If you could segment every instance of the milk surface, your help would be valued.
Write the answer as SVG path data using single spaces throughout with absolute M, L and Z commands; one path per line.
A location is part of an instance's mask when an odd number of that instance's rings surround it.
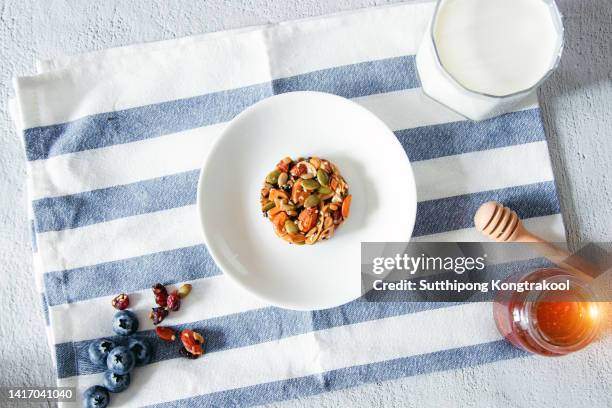
M 545 0 L 442 0 L 434 27 L 433 33 L 434 39 L 442 65 L 460 84 L 471 90 L 491 95 L 502 96 L 526 89 L 536 84 L 553 65 L 559 50 L 560 33 L 555 26 L 551 10 Z

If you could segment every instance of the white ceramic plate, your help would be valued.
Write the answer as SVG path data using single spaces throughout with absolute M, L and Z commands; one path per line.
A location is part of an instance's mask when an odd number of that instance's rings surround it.
M 206 245 L 214 260 L 224 273 L 254 295 L 274 305 L 294 310 L 317 310 L 341 305 L 360 296 L 360 242 L 375 241 L 409 241 L 416 216 L 416 190 L 410 163 L 400 143 L 386 125 L 368 110 L 349 100 L 329 94 L 313 92 L 293 92 L 268 98 L 246 109 L 231 122 L 212 146 L 201 173 L 197 201 Z M 263 180 L 279 161 L 286 156 L 297 157 L 317 156 L 328 159 L 338 166 L 346 181 L 353 196 L 350 216 L 330 240 L 303 246 L 290 245 L 277 237 L 269 220 L 261 214 L 259 199 Z

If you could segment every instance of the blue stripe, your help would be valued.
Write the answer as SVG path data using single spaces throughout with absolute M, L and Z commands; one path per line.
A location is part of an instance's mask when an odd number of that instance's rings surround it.
M 45 294 L 41 292 L 40 297 L 41 295 L 41 305 L 43 313 L 45 320 L 46 326 L 50 326 L 49 309 L 49 305 Z
M 546 140 L 539 108 L 530 110 L 511 113 L 480 122 L 464 121 L 402 130 L 394 132 L 412 161 L 428 160 L 440 157 L 485 150 Z
M 336 67 L 280 79 L 265 83 L 188 98 L 118 111 L 92 115 L 70 122 L 47 126 L 31 128 L 24 131 L 27 160 L 45 159 L 52 156 L 141 140 L 227 121 L 255 102 L 278 93 L 303 90 L 323 91 L 350 98 L 419 87 L 413 56 L 398 57 Z
M 197 170 L 144 181 L 65 196 L 46 198 L 34 201 L 33 206 L 39 232 L 64 230 L 134 215 L 188 205 L 196 203 Z M 544 133 L 538 118 L 539 110 L 511 113 L 486 122 L 458 122 L 435 126 L 404 130 L 395 132 L 411 160 L 418 161 L 444 156 L 544 140 Z
M 101 189 L 65 196 L 40 199 L 33 202 L 33 207 L 39 232 L 56 231 L 88 225 L 130 216 L 190 205 L 196 203 L 196 193 L 199 170 L 195 170 L 134 183 Z
M 30 224 L 31 244 L 33 253 L 39 252 L 38 251 L 37 239 L 36 234 L 36 228 L 34 220 L 30 220 Z
M 207 353 L 211 353 L 279 339 L 339 325 L 347 324 L 416 312 L 443 306 L 446 304 L 422 303 L 371 303 L 357 300 L 337 308 L 314 312 L 300 312 L 271 307 L 249 311 L 182 325 L 170 326 L 178 330 L 189 328 L 202 333 L 207 339 Z M 58 378 L 102 372 L 105 368 L 93 366 L 89 360 L 87 348 L 90 341 L 81 342 L 56 344 Z M 168 359 L 179 358 L 179 344 L 169 344 L 159 339 L 153 330 L 138 332 L 138 336 L 149 339 L 155 351 L 153 362 L 163 361 Z M 146 312 L 139 315 L 141 319 L 147 318 Z M 67 355 L 73 355 L 73 359 L 63 358 Z M 121 340 L 118 336 L 113 338 Z
M 179 330 L 190 328 L 203 333 L 208 339 L 207 353 L 211 353 L 276 340 L 309 332 L 362 322 L 403 315 L 427 310 L 453 306 L 457 303 L 427 302 L 368 302 L 362 298 L 335 308 L 309 312 L 301 312 L 269 307 L 200 321 L 173 327 Z M 93 366 L 88 359 L 87 348 L 90 340 L 73 343 L 64 343 L 56 345 L 58 375 L 62 378 L 76 375 L 91 374 L 102 370 Z M 496 279 L 502 279 L 513 273 L 529 271 L 551 265 L 547 260 L 539 258 L 528 260 L 488 266 L 486 275 Z M 148 338 L 156 350 L 153 362 L 161 361 L 178 357 L 178 345 L 174 346 L 159 340 L 152 330 L 137 333 L 140 336 Z M 140 319 L 146 319 L 148 311 L 139 314 Z M 74 359 L 58 358 L 65 355 L 74 355 Z M 487 301 L 491 298 L 479 297 L 474 300 Z
M 266 383 L 203 395 L 153 405 L 149 407 L 165 407 L 184 408 L 200 406 L 221 407 L 242 407 L 268 404 L 273 402 L 301 398 L 327 392 L 340 390 L 360 385 L 431 373 L 481 365 L 498 361 L 527 357 L 529 354 L 512 346 L 503 340 L 493 342 L 429 353 L 333 370 L 313 375 Z
M 49 304 L 54 305 L 79 301 L 96 297 L 113 295 L 119 287 L 126 291 L 142 290 L 142 283 L 170 279 L 173 283 L 207 277 L 220 273 L 203 246 L 195 246 L 148 255 L 68 270 L 49 272 L 44 275 L 45 286 Z M 490 200 L 496 200 L 514 209 L 522 219 L 559 213 L 559 206 L 553 182 L 534 184 L 422 202 L 417 204 L 417 217 L 413 235 L 418 236 L 466 228 L 473 226 L 473 215 L 481 203 Z M 94 280 L 97 285 L 89 285 Z M 446 218 L 439 215 L 447 214 Z M 104 276 L 103 280 L 98 278 Z
M 260 100 L 272 95 L 271 85 L 266 83 L 189 98 L 112 112 L 93 115 L 66 123 L 26 129 L 24 133 L 27 160 L 45 159 L 53 156 L 142 140 L 221 122 L 228 121 L 247 107 Z
M 473 227 L 473 217 L 476 211 L 482 203 L 492 200 L 497 201 L 513 209 L 522 219 L 556 214 L 560 212 L 560 208 L 555 186 L 553 181 L 544 182 L 458 196 L 420 202 L 417 205 L 417 216 L 414 229 L 413 236 L 420 236 Z
M 50 306 L 56 305 L 116 294 L 118 288 L 125 292 L 131 292 L 143 289 L 155 282 L 170 284 L 213 276 L 221 273 L 203 245 L 197 245 L 173 250 L 155 253 L 123 260 L 103 263 L 85 267 L 62 271 L 51 272 L 44 274 L 44 281 L 47 300 Z

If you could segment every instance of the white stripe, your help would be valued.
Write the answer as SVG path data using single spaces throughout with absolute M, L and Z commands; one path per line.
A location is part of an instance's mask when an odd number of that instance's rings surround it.
M 524 226 L 531 232 L 541 237 L 550 242 L 557 242 L 562 243 L 566 242 L 564 222 L 561 214 L 555 214 L 553 215 L 529 218 L 523 221 Z M 488 240 L 483 235 L 474 228 L 464 229 L 422 236 L 411 239 L 417 242 L 482 242 Z
M 261 308 L 269 306 L 240 288 L 222 275 L 183 283 L 191 283 L 193 287 L 190 295 L 183 300 L 181 310 L 170 314 L 163 322 L 168 325 L 181 324 L 214 318 Z M 79 341 L 114 335 L 109 325 L 89 324 L 84 324 L 94 313 L 98 321 L 111 322 L 116 310 L 109 306 L 114 295 L 101 297 L 73 303 L 54 306 L 49 309 L 52 326 L 56 334 L 55 341 L 59 343 L 71 341 Z M 151 330 L 155 327 L 150 320 L 146 317 L 154 305 L 154 299 L 151 288 L 129 293 L 130 301 L 130 308 L 141 317 L 139 321 L 139 330 Z
M 202 243 L 202 239 L 195 205 L 128 217 L 72 229 L 46 232 L 38 234 L 39 251 L 46 271 L 62 270 L 144 255 L 151 253 L 185 247 Z M 449 182 L 448 177 L 452 176 L 453 170 L 442 171 L 431 168 L 431 174 L 424 172 L 415 172 L 417 182 L 426 197 L 430 188 L 434 189 L 436 197 L 472 193 L 497 188 L 510 187 L 527 180 L 553 179 L 549 167 L 545 166 L 528 174 L 516 174 L 512 177 L 500 174 L 483 172 L 481 167 L 473 166 L 469 160 L 465 165 L 453 167 L 462 172 L 453 179 L 457 184 Z M 532 148 L 520 153 L 530 157 L 541 158 L 539 153 L 530 156 L 530 151 L 541 152 L 545 145 L 539 149 Z M 491 151 L 490 163 L 489 168 L 495 166 L 496 151 Z M 439 189 L 439 185 L 447 186 L 449 190 L 446 194 L 444 188 Z M 514 155 L 501 156 L 511 161 Z M 424 185 L 423 179 L 427 179 L 427 186 Z M 447 158 L 451 161 L 457 159 Z M 480 155 L 485 157 L 487 153 Z
M 532 143 L 517 145 L 482 151 L 473 152 L 412 163 L 419 201 L 424 201 L 483 191 L 499 189 L 511 186 L 525 185 L 540 182 L 549 181 L 554 179 L 549 159 L 546 140 Z
M 444 407 L 532 407 L 538 405 L 534 401 L 541 401 L 544 406 L 573 408 L 586 406 L 603 408 L 612 406 L 612 395 L 601 374 L 606 368 L 590 368 L 597 366 L 604 366 L 612 357 L 612 336 L 607 335 L 579 352 L 567 355 L 562 358 L 553 358 L 531 355 L 527 357 L 493 362 L 462 369 L 431 372 L 421 375 L 411 376 L 382 383 L 373 383 L 361 385 L 358 389 L 346 389 L 314 396 L 274 403 L 266 406 L 277 408 L 335 407 L 369 408 L 373 406 Z M 533 386 L 537 383 L 544 383 L 545 379 L 550 379 L 555 385 L 538 390 Z
M 193 129 L 175 134 L 97 149 L 56 156 L 43 160 L 27 162 L 34 187 L 32 199 L 61 196 L 132 183 L 187 171 L 199 169 L 211 144 L 226 124 L 220 124 Z
M 130 258 L 168 250 L 191 246 L 203 243 L 203 238 L 199 227 L 199 223 L 195 205 L 191 205 L 163 211 L 128 217 L 68 230 L 47 232 L 38 234 L 39 251 L 45 272 L 76 268 L 111 261 Z
M 56 156 L 43 160 L 38 160 L 27 163 L 32 182 L 32 199 L 67 195 L 141 181 L 200 168 L 205 154 L 213 140 L 220 134 L 225 125 L 223 123 L 140 141 Z M 465 119 L 423 95 L 421 89 L 417 88 L 357 98 L 353 100 L 374 113 L 380 118 L 394 131 L 404 129 L 466 120 Z M 526 100 L 516 111 L 537 108 L 537 100 L 533 97 Z
M 357 13 L 336 17 L 310 20 L 299 24 L 289 23 L 270 26 L 262 30 L 242 32 L 231 36 L 216 36 L 203 41 L 190 42 L 108 61 L 103 64 L 83 65 L 16 79 L 15 85 L 26 128 L 65 122 L 89 115 L 178 99 L 268 81 L 272 78 L 285 77 L 315 70 L 415 53 L 433 8 L 432 2 L 374 9 L 367 13 Z M 92 83 L 96 84 L 94 93 L 91 87 Z
M 495 327 L 489 303 L 475 303 L 342 326 L 245 347 L 212 353 L 196 360 L 172 359 L 138 368 L 132 379 L 131 390 L 155 390 L 155 392 L 127 392 L 113 395 L 113 404 L 120 406 L 137 406 L 174 400 L 191 396 L 315 374 L 335 369 L 405 357 L 491 342 L 501 338 Z M 99 382 L 102 375 L 97 374 L 59 380 L 61 386 L 76 385 L 80 391 Z M 423 335 L 436 332 L 435 336 Z
M 88 115 L 119 110 L 241 87 L 264 82 L 271 79 L 263 34 L 259 30 L 225 38 L 220 36 L 211 41 L 190 44 L 170 50 L 135 55 L 131 58 L 118 59 L 108 64 L 88 65 L 62 69 L 33 76 L 17 78 L 15 82 L 16 95 L 21 107 L 25 128 L 68 122 Z M 92 91 L 91 84 L 96 84 Z
M 371 12 L 346 14 L 327 18 L 317 18 L 299 22 L 286 22 L 272 26 L 266 32 L 269 47 L 272 75 L 274 79 L 327 68 L 373 60 L 416 54 L 435 4 L 431 2 L 426 3 L 397 5 L 386 8 L 371 8 Z

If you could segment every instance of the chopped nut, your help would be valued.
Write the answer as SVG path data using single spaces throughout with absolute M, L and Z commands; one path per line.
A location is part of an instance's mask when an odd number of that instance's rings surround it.
M 165 341 L 171 342 L 176 340 L 176 333 L 171 329 L 167 327 L 157 327 L 155 331 L 156 331 L 157 336 L 161 339 Z
M 181 332 L 180 338 L 186 350 L 190 353 L 197 356 L 204 354 L 202 346 L 205 342 L 205 339 L 198 333 L 190 329 L 186 329 Z
M 129 298 L 127 294 L 122 293 L 122 294 L 117 295 L 112 301 L 112 305 L 115 309 L 122 310 L 126 309 L 129 305 Z

